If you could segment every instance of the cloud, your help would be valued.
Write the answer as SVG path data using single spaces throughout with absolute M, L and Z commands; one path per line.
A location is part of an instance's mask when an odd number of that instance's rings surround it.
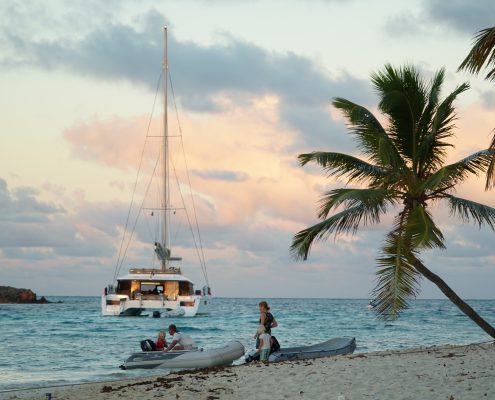
M 89 256 L 94 257 L 113 254 L 114 250 L 108 237 L 94 219 L 92 227 L 84 218 L 78 219 L 82 216 L 87 217 L 84 213 L 80 215 L 70 213 L 62 206 L 52 204 L 39 200 L 41 194 L 39 190 L 27 187 L 22 187 L 10 190 L 5 180 L 0 179 L 0 218 L 2 222 L 2 228 L 0 232 L 0 245 L 6 258 L 35 259 L 46 259 L 53 255 Z M 115 229 L 111 233 L 115 234 Z
M 35 260 L 43 260 L 52 259 L 55 255 L 51 248 L 39 247 L 4 247 L 2 250 L 4 256 L 9 259 Z
M 39 223 L 47 221 L 52 214 L 63 213 L 63 209 L 56 205 L 45 202 L 39 201 L 35 198 L 39 191 L 37 189 L 25 187 L 20 187 L 10 192 L 4 179 L 0 178 L 0 221 L 9 222 Z
M 291 52 L 284 53 L 272 52 L 224 33 L 221 42 L 206 47 L 191 41 L 181 41 L 176 39 L 173 33 L 169 33 L 169 62 L 176 94 L 180 103 L 186 110 L 200 112 L 217 112 L 227 105 L 218 99 L 231 98 L 235 102 L 272 95 L 278 96 L 282 115 L 289 126 L 297 130 L 304 140 L 314 143 L 313 124 L 307 124 L 308 118 L 296 118 L 295 115 L 318 114 L 320 131 L 332 132 L 336 125 L 331 119 L 327 109 L 332 98 L 338 96 L 348 97 L 357 102 L 369 102 L 371 98 L 371 88 L 367 82 L 344 73 L 332 75 L 310 59 Z M 134 25 L 119 22 L 95 24 L 93 29 L 77 35 L 51 38 L 33 38 L 15 25 L 6 26 L 4 42 L 5 54 L 0 60 L 1 67 L 7 69 L 24 67 L 44 69 L 50 71 L 65 70 L 76 74 L 107 81 L 129 81 L 143 86 L 151 90 L 155 90 L 162 62 L 162 37 L 160 30 L 167 18 L 156 11 L 152 10 L 136 18 Z M 316 135 L 316 145 L 326 144 L 319 141 Z
M 458 31 L 473 34 L 482 29 L 494 26 L 493 16 L 495 12 L 495 3 L 490 0 L 479 0 L 472 2 L 467 2 L 463 0 L 450 0 L 447 5 L 443 0 L 425 0 L 424 6 L 427 13 L 433 21 L 440 22 L 452 27 Z
M 495 93 L 492 91 L 483 91 L 480 93 L 480 97 L 482 104 L 486 109 L 491 110 L 495 109 Z
M 247 180 L 249 178 L 248 174 L 231 171 L 221 170 L 193 170 L 191 173 L 194 175 L 207 180 L 215 180 L 234 181 L 239 182 Z
M 416 35 L 424 32 L 424 28 L 420 22 L 420 17 L 417 16 L 409 11 L 399 14 L 393 15 L 387 19 L 384 28 L 387 34 L 394 36 L 392 37 L 399 36 L 397 37 L 403 36 Z
M 478 31 L 482 29 L 492 27 L 494 24 L 492 16 L 495 12 L 495 3 L 490 0 L 478 0 L 474 2 L 467 2 L 463 0 L 452 0 L 447 3 L 442 0 L 424 0 L 421 5 L 421 8 L 415 13 L 408 11 L 397 14 L 389 17 L 384 27 L 385 31 L 389 34 L 403 36 L 403 35 L 412 36 L 420 34 L 428 35 L 434 30 L 438 30 L 439 26 L 448 28 L 459 33 L 473 35 Z
M 150 154 L 157 154 L 156 145 L 159 139 L 151 140 L 148 147 L 143 149 L 147 135 L 163 135 L 159 120 L 155 118 L 150 121 L 149 117 L 142 116 L 137 118 L 125 119 L 117 117 L 103 120 L 96 118 L 83 122 L 77 123 L 63 132 L 63 137 L 70 143 L 74 155 L 83 159 L 97 162 L 109 166 L 114 166 L 125 169 L 137 169 L 141 160 L 141 154 L 143 154 L 145 164 Z M 149 164 L 143 167 L 154 169 L 154 164 Z M 152 130 L 147 130 L 149 125 Z

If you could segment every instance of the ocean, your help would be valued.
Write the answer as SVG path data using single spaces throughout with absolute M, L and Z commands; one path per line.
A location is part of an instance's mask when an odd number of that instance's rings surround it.
M 100 316 L 100 297 L 47 297 L 52 301 L 62 301 L 62 303 L 21 305 L 17 304 L 0 304 L 0 391 L 76 383 L 114 380 L 132 377 L 158 374 L 164 370 L 140 370 L 122 371 L 118 367 L 130 353 L 140 351 L 139 341 L 147 338 L 156 339 L 158 330 L 166 330 L 169 323 L 175 323 L 180 330 L 192 336 L 201 347 L 212 347 L 230 340 L 240 340 L 249 351 L 254 345 L 253 337 L 257 326 L 259 299 L 233 298 L 213 298 L 211 314 L 192 318 L 104 317 Z M 356 352 L 364 352 L 446 344 L 465 344 L 491 340 L 486 334 L 447 300 L 415 300 L 398 320 L 391 322 L 378 320 L 375 314 L 367 308 L 367 301 L 360 299 L 267 299 L 280 326 L 272 330 L 282 347 L 315 343 L 337 336 L 355 337 L 357 342 Z M 495 325 L 495 300 L 470 300 L 469 304 L 491 323 Z

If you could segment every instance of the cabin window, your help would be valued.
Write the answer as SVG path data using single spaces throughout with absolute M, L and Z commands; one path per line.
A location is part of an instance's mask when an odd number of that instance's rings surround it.
M 185 281 L 180 281 L 179 284 L 179 295 L 184 296 L 192 295 L 194 293 L 193 291 L 193 287 L 192 283 Z
M 131 284 L 131 299 L 135 299 L 136 297 L 136 295 L 140 294 L 140 282 L 136 280 L 133 280 Z
M 141 282 L 141 287 L 140 287 L 142 295 L 152 294 L 157 295 L 162 294 L 164 290 L 163 285 L 159 282 Z
M 179 291 L 179 286 L 177 281 L 166 281 L 165 284 L 165 292 L 167 299 L 171 300 L 175 300 L 177 298 Z
M 116 293 L 119 294 L 130 296 L 131 296 L 131 281 L 119 281 L 117 285 Z

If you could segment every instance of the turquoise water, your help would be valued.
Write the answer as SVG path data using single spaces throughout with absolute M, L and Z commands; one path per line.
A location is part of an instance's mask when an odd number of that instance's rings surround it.
M 169 323 L 176 323 L 182 331 L 192 335 L 201 347 L 214 346 L 229 340 L 239 340 L 249 349 L 253 344 L 252 338 L 257 326 L 257 299 L 214 298 L 211 315 L 192 318 L 158 319 L 143 317 L 125 318 L 100 316 L 100 297 L 49 297 L 51 301 L 62 300 L 63 304 L 29 305 L 0 305 L 0 390 L 53 385 L 80 382 L 109 380 L 151 374 L 158 374 L 156 370 L 121 371 L 118 367 L 129 353 L 141 350 L 138 343 L 144 338 L 155 338 L 158 330 L 165 330 Z M 279 326 L 273 332 L 283 346 L 308 344 L 339 336 L 356 336 L 358 352 L 443 344 L 463 344 L 491 340 L 486 334 L 446 300 L 415 300 L 396 322 L 377 321 L 374 313 L 368 310 L 366 300 L 327 299 L 268 299 Z M 495 325 L 495 300 L 471 300 L 470 304 L 488 321 Z

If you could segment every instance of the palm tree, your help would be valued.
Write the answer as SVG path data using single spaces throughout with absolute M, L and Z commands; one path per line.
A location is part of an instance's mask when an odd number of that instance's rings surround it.
M 475 40 L 471 50 L 459 67 L 458 70 L 465 70 L 474 74 L 478 74 L 484 66 L 489 70 L 484 79 L 494 81 L 495 79 L 495 26 L 478 31 L 475 36 Z M 487 170 L 486 185 L 486 189 L 495 187 L 495 157 L 494 155 Z M 495 151 L 495 134 L 489 148 Z
M 446 70 L 440 69 L 430 82 L 425 82 L 414 67 L 394 68 L 387 64 L 384 70 L 372 75 L 372 82 L 380 97 L 379 109 L 387 120 L 383 126 L 374 115 L 364 107 L 342 98 L 335 98 L 332 104 L 342 112 L 350 130 L 366 159 L 335 152 L 316 152 L 298 155 L 301 166 L 314 161 L 330 176 L 347 179 L 348 184 L 359 184 L 359 188 L 342 188 L 330 190 L 322 196 L 318 216 L 322 221 L 294 235 L 291 251 L 295 259 L 307 259 L 313 242 L 349 232 L 355 233 L 360 226 L 379 223 L 382 216 L 390 210 L 396 211 L 394 224 L 387 236 L 378 256 L 377 284 L 372 293 L 376 304 L 375 309 L 381 318 L 394 319 L 406 308 L 408 299 L 417 296 L 421 276 L 431 281 L 454 303 L 489 335 L 495 338 L 495 329 L 482 318 L 449 287 L 443 280 L 424 265 L 418 254 L 424 249 L 445 248 L 443 234 L 432 218 L 429 207 L 435 202 L 447 202 L 452 214 L 464 221 L 472 220 L 480 226 L 487 225 L 495 231 L 495 208 L 453 195 L 455 187 L 470 176 L 486 173 L 493 151 L 489 149 L 479 151 L 450 165 L 445 165 L 447 150 L 452 145 L 447 140 L 452 137 L 456 116 L 453 103 L 458 95 L 468 89 L 467 83 L 460 85 L 444 99 L 440 100 L 440 92 Z

